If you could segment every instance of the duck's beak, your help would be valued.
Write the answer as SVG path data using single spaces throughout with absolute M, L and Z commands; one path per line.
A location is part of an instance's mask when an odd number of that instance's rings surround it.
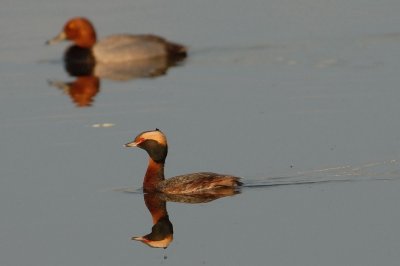
M 138 143 L 134 141 L 133 142 L 127 143 L 123 146 L 125 147 L 137 147 Z
M 44 44 L 49 45 L 55 44 L 59 42 L 67 39 L 67 36 L 65 32 L 63 31 L 58 34 L 58 35 L 51 39 L 45 42 L 47 43 Z

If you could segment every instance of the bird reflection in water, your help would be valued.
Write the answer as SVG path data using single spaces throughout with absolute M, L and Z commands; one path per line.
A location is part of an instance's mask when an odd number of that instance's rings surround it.
M 221 188 L 210 191 L 206 193 L 183 195 L 185 194 L 178 194 L 150 193 L 144 194 L 144 202 L 152 217 L 153 225 L 149 234 L 142 236 L 138 236 L 132 237 L 132 240 L 139 241 L 153 248 L 167 248 L 173 240 L 173 226 L 169 218 L 166 206 L 166 202 L 173 202 L 191 204 L 206 203 L 224 197 L 233 196 L 241 192 L 236 188 L 230 188 Z
M 56 81 L 52 80 L 48 82 L 50 86 L 58 88 L 71 97 L 72 101 L 79 107 L 88 107 L 92 105 L 95 97 L 100 90 L 101 79 L 105 79 L 122 82 L 132 80 L 138 78 L 153 78 L 166 75 L 169 67 L 177 66 L 183 62 L 185 55 L 170 57 L 158 57 L 131 61 L 121 62 L 96 63 L 90 50 L 74 45 L 67 49 L 64 55 L 64 66 L 67 73 L 77 79 L 71 82 Z
M 169 219 L 168 213 L 166 207 L 166 201 L 160 198 L 158 194 L 144 194 L 144 198 L 145 204 L 152 216 L 153 224 L 152 228 L 151 233 L 143 236 L 136 237 L 132 237 L 132 240 L 140 241 L 145 244 L 151 247 L 158 248 L 167 248 L 173 239 L 173 226 Z

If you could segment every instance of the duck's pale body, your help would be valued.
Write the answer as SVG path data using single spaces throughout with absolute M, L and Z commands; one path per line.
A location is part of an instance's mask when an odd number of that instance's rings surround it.
M 174 48 L 178 48 L 176 44 L 169 43 L 164 39 L 160 37 L 152 35 L 133 35 L 121 34 L 119 35 L 114 35 L 106 37 L 95 44 L 92 49 L 94 57 L 99 61 L 103 63 L 142 60 L 146 60 L 150 58 L 163 57 L 168 57 Z

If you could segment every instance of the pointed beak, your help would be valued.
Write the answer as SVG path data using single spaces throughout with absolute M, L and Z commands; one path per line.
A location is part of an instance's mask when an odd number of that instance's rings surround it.
M 137 147 L 138 143 L 134 141 L 133 142 L 127 143 L 123 146 L 125 147 Z
M 132 237 L 131 240 L 133 240 L 145 242 L 149 242 L 149 240 L 143 237 L 139 236 L 137 237 Z
M 172 235 L 169 236 L 164 239 L 155 241 L 147 239 L 145 236 L 141 237 L 133 237 L 130 239 L 134 240 L 139 241 L 153 248 L 162 248 L 166 249 L 172 241 L 173 239 Z
M 67 39 L 67 36 L 65 32 L 64 31 L 60 33 L 56 36 L 50 40 L 46 41 L 45 45 L 51 45 L 55 44 L 59 42 Z

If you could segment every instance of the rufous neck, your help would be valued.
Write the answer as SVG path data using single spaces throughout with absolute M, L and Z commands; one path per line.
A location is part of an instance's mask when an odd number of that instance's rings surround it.
M 95 45 L 96 41 L 96 36 L 94 32 L 83 32 L 79 39 L 74 40 L 75 44 L 83 48 L 91 48 Z
M 143 184 L 143 188 L 145 192 L 155 192 L 158 184 L 164 180 L 164 163 L 158 163 L 149 158 L 149 162 L 147 170 L 144 179 Z

